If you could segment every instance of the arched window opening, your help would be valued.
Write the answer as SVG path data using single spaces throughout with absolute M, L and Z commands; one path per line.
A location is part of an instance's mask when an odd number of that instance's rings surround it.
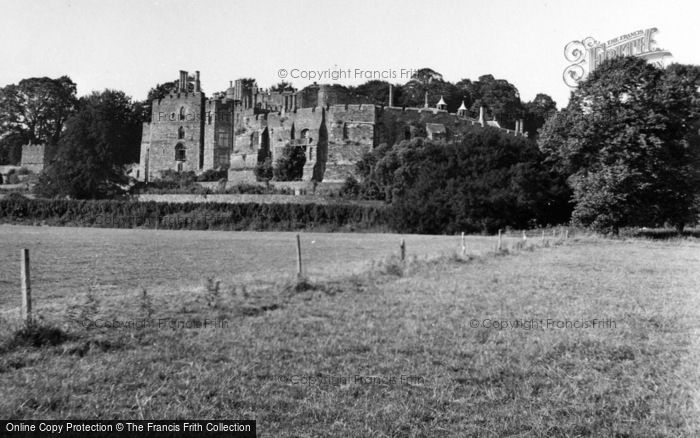
M 184 139 L 185 137 L 185 131 L 183 127 L 181 125 L 178 129 L 178 139 Z
M 179 120 L 181 121 L 185 120 L 185 111 L 184 107 L 181 107 L 180 109 L 179 116 Z
M 175 148 L 175 160 L 178 161 L 186 161 L 186 150 L 185 146 L 181 143 L 178 143 Z

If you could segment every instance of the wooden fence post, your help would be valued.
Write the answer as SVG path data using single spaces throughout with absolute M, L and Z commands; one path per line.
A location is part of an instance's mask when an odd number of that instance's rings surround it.
M 297 276 L 300 277 L 303 275 L 302 272 L 302 257 L 301 252 L 300 235 L 296 233 L 296 237 L 297 259 Z
M 31 313 L 31 293 L 30 270 L 30 265 L 29 250 L 25 248 L 21 250 L 20 270 L 21 284 L 21 292 L 22 296 L 21 303 L 21 318 L 26 323 L 30 323 L 32 318 Z
M 544 246 L 545 240 L 545 232 L 543 229 L 542 232 L 541 242 Z
M 400 257 L 402 262 L 406 261 L 405 260 L 406 250 L 405 240 L 403 239 L 401 240 L 400 249 Z
M 502 231 L 500 228 L 498 231 L 498 238 L 497 251 L 499 251 L 499 253 L 502 249 Z
M 522 232 L 522 240 L 525 241 L 527 240 L 526 232 L 524 229 Z
M 565 231 L 565 240 L 568 240 L 569 235 L 569 231 L 568 227 Z
M 466 251 L 465 236 L 463 231 L 461 234 L 461 249 L 462 255 L 465 255 Z

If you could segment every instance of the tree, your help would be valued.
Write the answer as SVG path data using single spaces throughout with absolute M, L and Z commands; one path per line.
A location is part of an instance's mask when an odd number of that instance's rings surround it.
M 103 119 L 100 127 L 103 140 L 109 147 L 115 165 L 123 165 L 139 161 L 142 129 L 142 121 L 140 117 L 140 109 L 137 103 L 133 102 L 131 98 L 121 91 L 107 89 L 102 92 L 95 92 L 82 98 L 80 102 L 81 107 L 91 108 L 97 116 Z
M 700 145 L 692 139 L 696 132 L 693 127 L 700 115 L 700 71 L 694 66 L 671 66 L 664 71 L 639 58 L 624 57 L 605 61 L 573 92 L 568 107 L 546 122 L 541 132 L 539 146 L 557 168 L 568 175 L 575 204 L 572 218 L 576 223 L 616 234 L 622 226 L 654 226 L 669 222 L 681 231 L 686 223 L 695 223 L 697 216 L 696 200 L 700 189 Z
M 4 135 L 0 136 L 0 163 L 16 165 L 20 164 L 21 160 L 22 146 L 28 143 L 26 136 L 21 133 L 15 132 L 6 132 Z
M 286 81 L 282 81 L 274 85 L 270 88 L 271 91 L 276 92 L 294 91 L 294 89 L 291 83 Z
M 59 140 L 55 158 L 42 173 L 36 188 L 37 194 L 44 197 L 67 196 L 80 199 L 112 197 L 122 192 L 121 186 L 127 182 L 122 165 L 132 161 L 134 153 L 138 149 L 136 117 L 130 98 L 120 91 L 106 90 L 100 94 L 96 92 L 81 99 L 79 111 L 66 122 L 66 128 Z
M 379 80 L 370 80 L 356 87 L 354 91 L 357 95 L 366 97 L 368 101 L 378 105 L 388 105 L 389 97 L 389 90 L 390 82 Z M 401 87 L 396 85 L 394 88 L 394 102 L 397 102 L 397 95 L 396 91 Z
M 170 93 L 178 89 L 179 80 L 176 80 L 157 85 L 149 90 L 146 100 L 140 103 L 141 109 L 142 109 L 140 117 L 141 120 L 147 122 L 151 122 L 152 112 L 152 105 L 153 101 L 165 98 Z
M 568 201 L 570 194 L 564 180 L 541 163 L 543 157 L 532 140 L 505 134 L 498 129 L 489 128 L 470 131 L 461 142 L 435 142 L 420 138 L 400 143 L 392 148 L 384 147 L 368 153 L 360 166 L 363 173 L 362 187 L 371 187 L 375 185 L 384 190 L 391 205 L 393 226 L 399 231 L 436 234 L 461 232 L 492 232 L 504 226 L 526 227 L 538 224 L 557 223 L 568 220 L 570 212 Z
M 524 113 L 518 90 L 514 85 L 503 79 L 495 79 L 493 75 L 481 75 L 478 80 L 472 83 L 470 88 L 468 83 L 463 83 L 472 99 L 471 113 L 473 117 L 477 117 L 481 106 L 485 107 L 485 117 L 488 119 L 496 119 L 502 127 L 514 129 L 516 120 L 520 119 Z
M 441 74 L 429 68 L 422 68 L 415 72 L 407 83 L 402 86 L 400 90 L 398 103 L 400 106 L 415 107 L 423 107 L 425 103 L 425 94 L 428 93 L 429 103 L 431 107 L 435 105 L 441 97 L 446 101 L 448 111 L 455 112 L 458 108 L 464 96 L 462 92 L 453 84 L 444 80 Z
M 4 154 L 8 156 L 16 153 L 18 143 L 24 144 L 28 143 L 54 145 L 57 143 L 66 121 L 75 111 L 77 102 L 76 93 L 76 85 L 67 75 L 56 79 L 46 77 L 22 79 L 18 84 L 12 84 L 0 89 L 0 145 Z
M 537 139 L 538 131 L 551 116 L 557 112 L 556 103 L 551 97 L 546 94 L 538 93 L 534 99 L 524 105 L 524 111 L 523 130 L 528 133 L 528 137 L 532 139 Z
M 273 171 L 275 180 L 280 181 L 296 181 L 301 179 L 303 175 L 303 169 L 306 159 L 305 148 L 296 146 L 286 145 L 283 149 L 282 154 L 276 161 Z

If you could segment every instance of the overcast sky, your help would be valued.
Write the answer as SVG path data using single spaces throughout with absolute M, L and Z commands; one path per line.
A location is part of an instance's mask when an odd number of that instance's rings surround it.
M 539 91 L 551 95 L 561 108 L 568 101 L 569 89 L 563 82 L 562 73 L 568 64 L 562 51 L 568 42 L 591 36 L 602 42 L 644 28 L 657 27 L 656 46 L 673 52 L 673 62 L 700 64 L 699 30 L 700 4 L 697 0 L 667 2 L 643 0 L 629 1 L 480 0 L 400 1 L 372 0 L 346 1 L 320 0 L 253 1 L 137 0 L 0 0 L 0 60 L 0 87 L 28 77 L 69 75 L 77 84 L 79 95 L 106 88 L 121 89 L 136 99 L 144 99 L 151 86 L 178 78 L 178 70 L 201 71 L 202 87 L 208 94 L 228 88 L 228 80 L 253 76 L 263 88 L 279 82 L 279 69 L 285 69 L 292 84 L 301 88 L 313 81 L 289 77 L 310 71 L 351 70 L 350 78 L 317 80 L 322 83 L 362 84 L 367 78 L 355 71 L 381 70 L 397 76 L 389 81 L 403 84 L 402 71 L 430 66 L 452 82 L 487 74 L 510 81 L 519 89 L 523 101 L 531 100 Z

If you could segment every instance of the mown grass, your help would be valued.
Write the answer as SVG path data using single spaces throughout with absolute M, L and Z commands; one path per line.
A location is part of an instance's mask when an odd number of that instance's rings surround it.
M 277 276 L 243 283 L 202 277 L 200 286 L 169 290 L 137 290 L 127 293 L 83 291 L 45 316 L 46 325 L 61 327 L 68 335 L 60 344 L 38 347 L 6 344 L 0 360 L 0 383 L 6 395 L 0 401 L 0 418 L 256 418 L 260 436 L 695 436 L 699 431 L 700 300 L 697 292 L 700 245 L 692 241 L 612 241 L 580 238 L 561 246 L 513 248 L 497 257 L 489 252 L 399 261 L 395 255 L 375 263 L 365 272 L 331 278 Z M 187 321 L 219 320 L 219 327 L 189 328 L 102 329 L 91 327 L 84 320 L 128 321 L 145 318 Z M 498 330 L 489 321 L 540 320 L 590 320 L 594 318 L 615 323 L 593 329 L 516 327 Z

